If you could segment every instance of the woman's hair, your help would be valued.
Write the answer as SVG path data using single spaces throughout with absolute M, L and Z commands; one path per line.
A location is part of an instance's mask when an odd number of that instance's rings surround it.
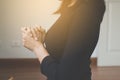
M 67 7 L 75 1 L 78 1 L 76 0 L 59 0 L 62 1 L 60 8 L 54 13 L 56 14 L 61 13 L 67 8 L 69 8 Z M 73 6 L 73 5 L 72 4 L 72 6 Z

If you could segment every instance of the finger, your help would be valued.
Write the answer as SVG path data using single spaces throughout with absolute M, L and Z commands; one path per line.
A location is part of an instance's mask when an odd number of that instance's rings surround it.
M 42 33 L 41 29 L 43 27 L 39 26 L 35 28 L 38 30 L 39 34 L 39 40 L 42 41 L 43 41 L 42 36 L 43 38 L 43 31 Z
M 26 32 L 27 28 L 26 27 L 22 27 L 21 30 L 22 32 Z
M 36 28 L 39 30 L 40 34 L 42 34 L 40 37 L 41 41 L 44 42 L 44 39 L 46 35 L 44 34 L 46 34 L 46 30 L 40 26 Z
M 40 31 L 40 28 L 39 30 L 40 26 L 36 25 L 35 26 L 34 28 L 38 31 Z
M 32 36 L 31 31 L 29 27 L 23 27 L 22 29 L 21 27 L 22 34 L 25 34 L 29 36 Z
M 36 37 L 39 33 L 36 27 L 34 27 L 34 30 L 36 34 Z
M 38 40 L 40 35 L 39 32 L 35 26 L 34 30 L 36 35 L 35 36 L 35 40 Z
M 30 28 L 28 27 L 26 27 L 26 32 L 29 33 L 30 32 Z
M 27 33 L 31 38 L 32 36 L 31 27 L 28 27 L 27 32 Z
M 47 31 L 45 29 L 41 27 L 41 31 L 44 33 Z
M 32 29 L 30 26 L 29 30 L 30 34 L 30 37 L 34 37 L 33 36 L 31 29 Z
M 41 26 L 38 26 L 36 27 L 39 32 L 41 32 Z
M 47 31 L 45 29 L 40 26 L 36 28 L 38 29 L 38 30 L 43 33 L 43 32 Z
M 31 32 L 34 39 L 35 39 L 36 35 L 35 30 L 34 32 L 34 28 L 31 28 Z
M 23 30 L 23 34 L 24 32 L 27 36 L 31 36 L 32 38 L 32 35 L 30 27 L 26 27 L 21 30 Z
M 30 28 L 32 27 L 27 27 L 27 31 L 30 32 L 31 31 Z

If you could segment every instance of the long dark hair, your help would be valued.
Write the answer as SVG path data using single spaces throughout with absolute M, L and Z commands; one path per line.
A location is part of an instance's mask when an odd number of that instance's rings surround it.
M 60 8 L 54 13 L 56 14 L 61 13 L 67 8 L 70 3 L 71 5 L 72 0 L 59 0 L 62 1 Z
M 70 6 L 71 2 L 72 4 L 74 0 L 60 0 L 61 1 L 62 1 L 60 8 L 56 11 L 55 10 L 54 14 L 60 14 L 65 11 L 68 7 L 69 4 Z M 76 3 L 81 3 L 79 4 L 83 3 L 96 1 L 94 2 L 104 2 L 104 0 L 75 0 L 77 2 L 72 6 L 76 5 Z

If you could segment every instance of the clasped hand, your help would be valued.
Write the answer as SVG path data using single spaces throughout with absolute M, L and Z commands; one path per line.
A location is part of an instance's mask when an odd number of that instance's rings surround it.
M 38 26 L 33 28 L 29 27 L 25 27 L 21 28 L 22 34 L 22 40 L 24 47 L 28 48 L 29 50 L 34 51 L 35 48 L 39 47 L 39 46 L 44 44 L 45 35 L 46 33 L 45 29 L 44 29 L 41 27 Z

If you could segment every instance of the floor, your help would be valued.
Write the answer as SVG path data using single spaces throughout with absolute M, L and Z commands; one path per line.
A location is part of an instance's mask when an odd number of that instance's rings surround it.
M 39 62 L 36 60 L 11 60 L 13 61 L 9 60 L 5 61 L 6 60 L 0 60 L 0 80 L 44 80 L 47 78 L 40 73 L 40 69 Z M 96 64 L 92 64 L 91 67 L 92 67 L 92 71 L 93 75 L 92 76 L 92 80 L 120 80 L 120 67 L 97 67 Z

